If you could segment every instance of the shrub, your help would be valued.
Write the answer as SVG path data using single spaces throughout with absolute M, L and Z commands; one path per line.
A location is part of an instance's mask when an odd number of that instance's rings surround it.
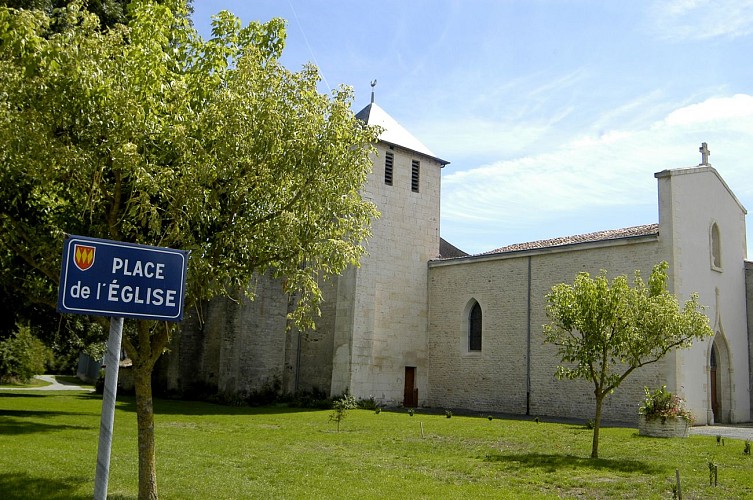
M 332 409 L 332 400 L 329 399 L 326 392 L 314 386 L 310 391 L 304 391 L 296 393 L 292 396 L 288 404 L 291 407 L 321 409 Z
M 338 399 L 335 399 L 332 404 L 333 411 L 329 418 L 330 421 L 335 421 L 337 424 L 337 430 L 339 433 L 341 421 L 345 419 L 348 410 L 354 409 L 358 407 L 358 403 L 355 397 L 349 394 L 345 394 Z
M 98 394 L 104 394 L 105 380 L 105 370 L 100 368 L 97 380 L 95 382 L 95 392 Z
M 47 365 L 51 360 L 51 352 L 42 341 L 33 336 L 28 326 L 19 326 L 17 331 L 10 337 L 0 343 L 0 380 L 7 382 L 28 382 L 34 375 L 43 374 Z
M 370 410 L 374 410 L 378 409 L 378 404 L 376 400 L 372 395 L 367 398 L 363 398 L 358 400 L 358 407 L 362 409 Z
M 251 392 L 247 397 L 247 404 L 251 406 L 266 406 L 278 402 L 282 396 L 282 381 L 280 377 L 274 376 L 266 380 L 261 387 Z M 236 406 L 241 405 L 240 401 L 236 402 L 234 401 L 229 401 L 231 406 Z M 238 399 L 241 397 L 239 396 L 233 399 Z
M 662 386 L 661 388 L 651 392 L 648 387 L 644 387 L 645 397 L 643 404 L 639 409 L 639 414 L 644 415 L 646 419 L 659 418 L 664 419 L 672 417 L 678 417 L 683 418 L 692 424 L 693 417 L 690 411 L 686 408 L 685 401 L 679 397 L 666 390 L 666 386 Z

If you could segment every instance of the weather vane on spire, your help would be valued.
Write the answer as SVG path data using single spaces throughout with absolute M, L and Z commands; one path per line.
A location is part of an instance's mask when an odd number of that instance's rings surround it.
M 375 93 L 374 89 L 377 83 L 377 81 L 375 78 L 371 83 L 372 90 L 371 93 L 371 103 L 374 103 L 375 99 Z
M 699 150 L 701 152 L 702 156 L 702 161 L 700 165 L 704 165 L 708 166 L 709 157 L 711 152 L 709 150 L 706 142 L 703 142 Z

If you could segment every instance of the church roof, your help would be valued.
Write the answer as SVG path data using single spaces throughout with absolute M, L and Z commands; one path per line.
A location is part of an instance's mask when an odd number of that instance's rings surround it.
M 469 255 L 469 254 L 461 250 L 450 243 L 444 239 L 440 237 L 440 258 L 449 258 L 464 257 Z
M 433 152 L 410 133 L 385 111 L 374 102 L 372 102 L 356 114 L 357 118 L 369 125 L 376 125 L 382 127 L 383 130 L 379 137 L 380 141 L 405 148 L 432 158 L 436 160 L 444 166 L 450 162 L 438 158 Z
M 568 245 L 598 242 L 628 238 L 653 235 L 657 235 L 659 231 L 659 224 L 648 224 L 620 229 L 600 231 L 584 234 L 530 242 L 510 245 L 480 254 L 478 255 L 488 255 L 530 250 L 558 247 Z

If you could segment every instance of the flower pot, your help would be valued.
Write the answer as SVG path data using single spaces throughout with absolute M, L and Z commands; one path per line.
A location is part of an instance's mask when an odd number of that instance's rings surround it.
M 680 417 L 654 417 L 648 418 L 644 415 L 639 415 L 639 435 L 655 437 L 687 437 L 689 432 L 690 423 L 686 418 Z

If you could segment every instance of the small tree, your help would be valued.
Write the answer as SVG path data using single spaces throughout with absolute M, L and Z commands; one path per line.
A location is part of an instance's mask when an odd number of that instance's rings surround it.
M 333 410 L 329 417 L 329 421 L 335 421 L 337 425 L 337 433 L 340 429 L 340 423 L 344 420 L 347 415 L 348 410 L 354 409 L 358 407 L 358 403 L 355 397 L 346 393 L 341 398 L 334 400 L 332 406 Z
M 545 341 L 556 345 L 563 364 L 557 368 L 557 378 L 590 380 L 594 383 L 595 409 L 591 458 L 598 458 L 599 433 L 604 399 L 610 394 L 636 369 L 660 360 L 672 349 L 691 347 L 693 339 L 701 339 L 714 335 L 694 292 L 681 308 L 676 297 L 667 290 L 667 262 L 662 262 L 654 267 L 647 285 L 636 270 L 632 289 L 624 275 L 614 278 L 610 284 L 604 270 L 594 279 L 587 273 L 580 273 L 572 284 L 556 284 L 547 296 L 546 314 L 551 322 L 544 326 Z

